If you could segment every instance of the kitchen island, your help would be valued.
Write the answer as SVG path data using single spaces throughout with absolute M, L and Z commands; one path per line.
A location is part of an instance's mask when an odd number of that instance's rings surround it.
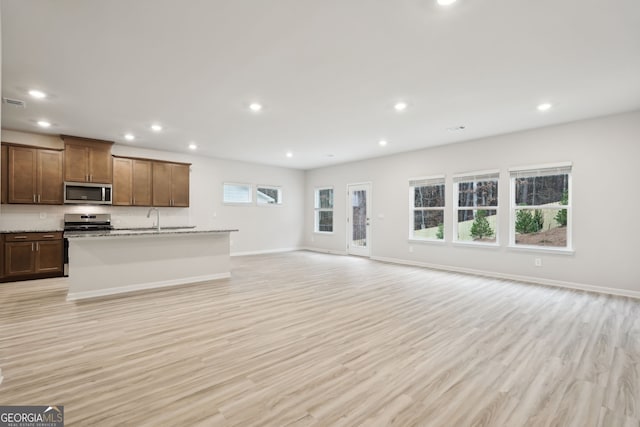
M 90 232 L 66 232 L 65 236 L 69 243 L 69 288 L 67 300 L 72 301 L 143 290 L 208 281 L 230 277 L 230 233 L 239 230 L 222 230 L 191 228 L 184 229 L 118 230 Z

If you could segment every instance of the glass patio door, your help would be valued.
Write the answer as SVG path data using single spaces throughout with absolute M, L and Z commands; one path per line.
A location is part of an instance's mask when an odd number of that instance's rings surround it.
M 369 211 L 370 199 L 370 184 L 358 184 L 356 185 L 348 185 L 347 222 L 348 222 L 347 233 L 347 252 L 352 255 L 365 256 L 370 256 L 370 215 Z

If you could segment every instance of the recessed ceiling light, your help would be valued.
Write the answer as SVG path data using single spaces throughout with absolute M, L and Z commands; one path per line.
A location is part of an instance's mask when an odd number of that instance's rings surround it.
M 28 94 L 34 98 L 40 99 L 45 98 L 46 98 L 47 94 L 43 92 L 38 90 L 29 90 Z
M 455 3 L 456 0 L 437 0 L 437 3 L 442 6 L 447 6 L 452 4 Z
M 405 111 L 407 107 L 407 103 L 403 102 L 398 102 L 394 105 L 394 109 L 399 112 Z
M 379 143 L 379 145 L 383 147 L 387 145 L 389 143 L 385 140 L 381 140 L 377 143 Z
M 151 128 L 152 131 L 158 132 L 162 131 L 163 127 L 161 125 L 157 124 L 152 124 L 150 128 Z
M 552 108 L 552 104 L 548 103 L 542 103 L 537 106 L 537 109 L 540 111 L 546 111 Z
M 128 133 L 124 135 L 124 138 L 129 141 L 131 141 L 135 139 L 135 136 L 132 134 Z
M 51 123 L 47 121 L 43 120 L 41 120 L 37 122 L 38 126 L 45 128 L 47 128 L 51 126 Z
M 286 155 L 286 157 L 291 158 L 293 157 L 293 153 L 291 152 L 287 152 Z
M 262 105 L 258 103 L 253 103 L 249 105 L 250 110 L 254 112 L 258 112 L 262 110 Z
M 188 147 L 188 148 L 192 150 L 196 150 L 197 149 L 197 145 L 194 143 L 190 143 Z

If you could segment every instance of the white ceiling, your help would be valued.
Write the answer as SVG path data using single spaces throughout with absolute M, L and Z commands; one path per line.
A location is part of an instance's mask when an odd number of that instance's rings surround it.
M 433 0 L 134 0 L 2 0 L 2 96 L 26 100 L 26 110 L 3 105 L 2 127 L 16 130 L 41 131 L 34 122 L 45 118 L 54 124 L 46 133 L 85 136 L 156 149 L 185 152 L 191 140 L 198 144 L 197 154 L 305 169 L 631 110 L 640 109 L 640 0 L 461 0 L 449 7 L 441 7 Z M 33 100 L 26 92 L 33 87 L 51 94 L 46 100 Z M 265 106 L 260 114 L 251 113 L 247 106 L 256 100 Z M 535 110 L 537 103 L 552 102 L 555 107 L 544 113 Z M 400 115 L 392 107 L 400 99 L 410 106 Z M 156 121 L 166 128 L 158 135 L 148 129 Z M 128 143 L 123 137 L 128 131 L 136 135 L 136 140 Z M 466 130 L 453 133 L 446 128 L 464 125 Z M 377 146 L 381 138 L 390 141 L 386 147 Z

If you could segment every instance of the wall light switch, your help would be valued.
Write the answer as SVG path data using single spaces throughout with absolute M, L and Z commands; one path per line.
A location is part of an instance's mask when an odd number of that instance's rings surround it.
M 409 252 L 412 253 L 413 251 L 413 246 L 409 246 Z
M 535 267 L 542 267 L 542 259 L 538 257 L 537 256 L 534 260 L 534 263 Z
M 46 219 L 47 217 L 47 216 L 46 212 L 40 212 L 39 214 L 39 218 L 42 219 Z

